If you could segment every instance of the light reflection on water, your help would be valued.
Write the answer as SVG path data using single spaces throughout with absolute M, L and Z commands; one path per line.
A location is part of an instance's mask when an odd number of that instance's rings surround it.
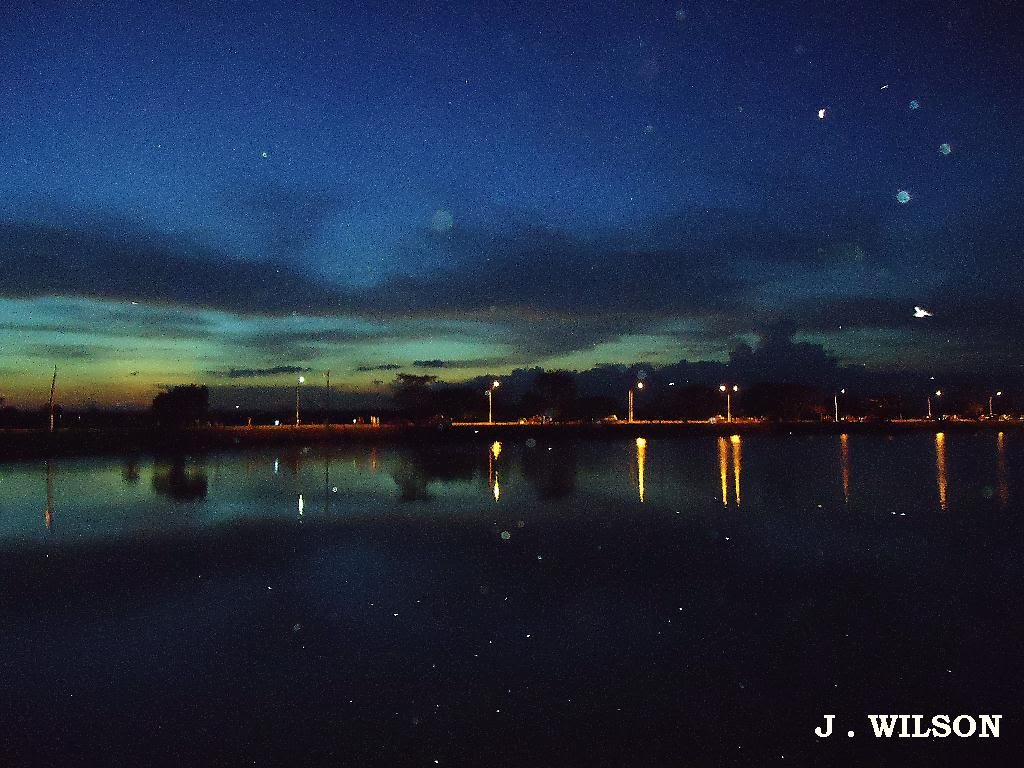
M 1006 506 L 1009 502 L 1009 484 L 1006 458 L 1005 433 L 1000 431 L 997 436 L 997 477 L 998 497 L 1002 506 Z
M 734 479 L 735 501 L 738 508 L 741 502 L 740 487 L 741 461 L 741 439 L 739 435 L 731 435 L 730 440 L 732 451 L 732 463 Z
M 723 507 L 728 505 L 728 464 L 729 458 L 727 442 L 724 437 L 719 437 L 717 441 L 718 453 L 719 473 L 721 485 L 721 499 Z
M 710 501 L 753 511 L 782 512 L 849 507 L 867 512 L 916 513 L 943 510 L 970 512 L 988 501 L 1004 508 L 1012 502 L 1014 485 L 1009 470 L 1020 443 L 1001 432 L 993 434 L 806 437 L 732 436 L 539 443 L 515 441 L 423 447 L 353 446 L 148 458 L 54 460 L 0 466 L 0 539 L 42 536 L 92 538 L 142 531 L 202 527 L 239 519 L 295 519 L 386 516 L 401 511 L 415 514 L 473 516 L 484 514 L 483 498 L 518 516 L 576 511 L 615 515 L 637 504 L 694 515 L 708 514 Z M 709 487 L 706 462 L 717 459 L 717 477 Z M 621 460 L 625 444 L 634 450 L 627 471 Z M 950 462 L 956 470 L 956 489 L 950 486 Z M 851 472 L 852 454 L 857 456 L 858 473 Z
M 844 503 L 849 503 L 850 499 L 850 465 L 849 442 L 849 435 L 845 433 L 840 435 L 840 461 Z
M 636 438 L 638 487 L 639 499 L 641 503 L 644 501 L 644 476 L 646 460 L 646 452 L 647 442 L 645 438 Z
M 740 483 L 742 460 L 742 443 L 740 435 L 734 433 L 727 441 L 725 437 L 718 437 L 718 453 L 719 475 L 721 486 L 721 498 L 723 506 L 728 506 L 729 496 L 729 473 L 730 459 L 732 468 L 734 501 L 738 508 L 741 502 L 741 488 Z
M 948 487 L 947 467 L 946 458 L 946 446 L 944 433 L 935 433 L 936 475 L 940 508 L 945 511 L 948 505 L 948 501 L 947 497 Z

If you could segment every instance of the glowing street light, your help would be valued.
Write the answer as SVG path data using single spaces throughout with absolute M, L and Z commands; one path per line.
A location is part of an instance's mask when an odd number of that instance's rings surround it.
M 932 418 L 932 404 L 931 395 L 929 395 L 927 401 L 927 418 L 930 419 Z M 942 390 L 936 390 L 934 394 L 935 397 L 942 397 Z
M 989 419 L 993 418 L 993 397 L 998 397 L 1002 395 L 1002 391 L 997 391 L 994 396 L 990 395 L 989 398 Z
M 633 423 L 634 419 L 634 388 L 631 387 L 628 392 L 628 410 L 627 419 L 628 423 Z M 645 387 L 643 381 L 638 381 L 635 386 L 635 390 L 641 390 Z
M 722 384 L 718 389 L 726 394 L 727 404 L 727 422 L 731 422 L 731 394 L 738 391 L 738 386 L 733 384 L 730 388 L 727 384 Z
M 299 376 L 296 387 L 296 399 L 295 422 L 296 427 L 300 425 L 300 387 L 305 381 L 304 376 Z
M 489 388 L 484 393 L 488 400 L 488 423 L 493 425 L 493 391 L 500 386 L 500 382 L 498 380 L 494 380 Z
M 839 421 L 839 411 L 838 394 L 845 394 L 845 388 L 842 388 L 839 393 L 834 395 L 835 417 L 835 422 L 838 423 Z

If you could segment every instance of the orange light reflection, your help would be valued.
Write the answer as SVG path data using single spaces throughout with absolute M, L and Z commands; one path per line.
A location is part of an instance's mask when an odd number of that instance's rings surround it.
M 741 440 L 740 435 L 736 434 L 730 437 L 732 448 L 735 500 L 738 508 L 740 506 L 741 500 L 740 490 L 741 456 Z
M 848 434 L 844 433 L 840 435 L 840 456 L 842 484 L 845 503 L 849 503 L 850 495 L 850 466 L 849 443 L 849 438 Z
M 941 431 L 935 434 L 936 465 L 937 481 L 940 507 L 943 511 L 947 509 L 947 497 L 948 485 L 946 455 L 945 436 Z
M 644 480 L 646 453 L 646 440 L 642 437 L 636 439 L 638 476 L 638 482 L 639 498 L 642 504 L 644 500 L 645 490 Z
M 723 506 L 728 506 L 728 444 L 724 437 L 718 437 L 718 450 L 719 466 L 721 486 L 721 495 Z

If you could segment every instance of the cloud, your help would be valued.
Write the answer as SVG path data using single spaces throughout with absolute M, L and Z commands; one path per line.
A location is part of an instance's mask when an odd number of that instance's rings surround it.
M 517 217 L 487 228 L 456 225 L 444 233 L 425 227 L 396 246 L 394 262 L 409 269 L 368 287 L 331 284 L 281 260 L 259 263 L 235 258 L 195 238 L 161 235 L 124 219 L 54 216 L 0 220 L 0 257 L 4 271 L 0 297 L 79 296 L 141 305 L 117 307 L 106 327 L 132 337 L 213 337 L 286 365 L 299 365 L 373 344 L 394 347 L 431 339 L 469 340 L 495 354 L 471 359 L 422 359 L 411 364 L 423 368 L 525 367 L 547 359 L 594 350 L 605 344 L 685 323 L 704 349 L 726 349 L 734 338 L 781 317 L 792 318 L 803 332 L 834 334 L 846 330 L 883 329 L 948 339 L 961 346 L 1007 344 L 1022 337 L 1015 309 L 1023 299 L 1015 281 L 1024 234 L 1005 203 L 996 226 L 986 205 L 939 226 L 919 226 L 913 239 L 885 219 L 880 208 L 861 199 L 828 197 L 801 179 L 782 177 L 765 181 L 762 208 L 688 210 L 588 237 Z M 340 204 L 326 195 L 270 187 L 240 198 L 251 218 L 272 217 L 264 234 L 281 248 L 308 250 Z M 268 317 L 249 329 L 221 331 L 195 309 L 216 309 L 244 317 Z M 935 317 L 916 325 L 909 314 L 916 303 L 934 309 Z M 292 216 L 298 219 L 291 234 L 282 234 Z M 360 366 L 357 371 L 398 369 Z
M 380 365 L 360 365 L 355 370 L 359 372 L 385 371 L 400 370 L 403 366 L 396 364 L 384 364 Z
M 833 384 L 840 378 L 838 360 L 827 352 L 822 345 L 808 342 L 796 342 L 793 338 L 797 330 L 796 323 L 787 319 L 774 322 L 761 332 L 758 345 L 754 349 L 744 344 L 738 345 L 730 356 L 729 365 L 729 375 L 743 381 L 790 382 Z
M 109 354 L 113 349 L 77 344 L 65 344 L 55 343 L 53 344 L 34 344 L 26 345 L 20 348 L 20 353 L 30 358 L 37 358 L 50 359 L 55 362 L 88 360 Z
M 233 196 L 244 223 L 255 231 L 267 254 L 275 261 L 282 262 L 294 258 L 311 247 L 323 233 L 330 221 L 343 207 L 340 199 L 326 191 L 273 184 L 266 184 L 250 192 Z
M 234 379 L 243 378 L 255 378 L 271 376 L 282 374 L 295 374 L 308 372 L 313 369 L 304 367 L 292 366 L 278 366 L 269 368 L 232 368 L 226 371 L 207 371 L 208 374 L 214 376 Z
M 128 222 L 97 221 L 75 227 L 46 223 L 0 221 L 0 258 L 5 278 L 0 284 L 0 296 L 15 298 L 70 296 L 224 310 L 241 314 L 280 315 L 298 311 L 319 316 L 345 305 L 341 290 L 329 288 L 284 264 L 259 264 L 237 260 L 200 243 L 148 231 Z

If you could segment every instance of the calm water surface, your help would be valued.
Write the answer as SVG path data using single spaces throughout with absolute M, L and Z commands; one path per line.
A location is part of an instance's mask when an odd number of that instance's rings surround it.
M 945 435 L 681 438 L 677 439 L 318 448 L 148 458 L 58 460 L 0 465 L 0 765 L 532 765 L 999 764 L 1021 750 L 1024 634 L 1021 504 L 1024 438 L 1010 432 Z M 869 732 L 867 713 L 1004 714 L 1000 740 L 875 740 Z M 822 741 L 812 734 L 826 713 L 837 715 L 836 736 Z

